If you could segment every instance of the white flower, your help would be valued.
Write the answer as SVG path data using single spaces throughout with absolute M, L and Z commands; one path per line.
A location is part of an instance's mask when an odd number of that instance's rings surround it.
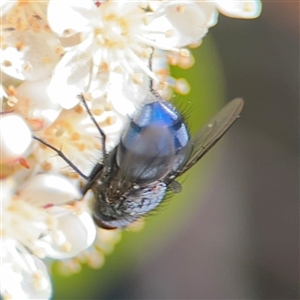
M 1 71 L 15 78 L 22 80 L 35 80 L 44 78 L 50 75 L 54 66 L 60 59 L 62 52 L 62 48 L 59 39 L 50 31 L 46 21 L 45 12 L 47 2 L 23 1 L 7 1 L 2 5 L 1 36 L 0 63 Z
M 41 130 L 46 128 L 50 126 L 59 116 L 62 111 L 62 107 L 54 100 L 56 99 L 51 98 L 47 90 L 49 85 L 50 78 L 33 81 L 26 81 L 22 82 L 14 92 L 14 97 L 15 101 L 12 101 L 10 107 L 15 111 L 27 117 L 27 119 L 31 126 L 32 130 Z
M 50 78 L 33 81 L 25 81 L 20 84 L 17 88 L 10 87 L 8 90 L 7 100 L 7 110 L 12 110 L 26 117 L 27 120 L 33 130 L 43 130 L 50 126 L 59 116 L 62 112 L 62 107 L 58 103 L 57 99 L 50 97 L 48 90 L 49 86 Z
M 92 219 L 87 212 L 68 206 L 61 205 L 80 198 L 80 193 L 66 178 L 56 175 L 41 174 L 31 178 L 24 187 L 16 190 L 12 178 L 1 181 L 1 278 L 1 294 L 12 299 L 48 299 L 51 295 L 51 285 L 47 269 L 41 259 L 48 257 L 58 259 L 69 258 L 77 254 L 92 244 L 95 238 L 96 232 Z
M 204 2 L 188 1 L 151 2 L 143 1 L 127 2 L 123 1 L 103 2 L 98 6 L 91 1 L 63 1 L 51 0 L 48 6 L 48 19 L 51 27 L 58 35 L 67 37 L 80 33 L 82 38 L 82 42 L 70 48 L 58 64 L 53 75 L 49 90 L 53 98 L 60 99 L 60 104 L 65 108 L 69 109 L 78 103 L 77 95 L 81 92 L 90 92 L 93 97 L 95 92 L 102 92 L 118 111 L 126 115 L 132 114 L 135 109 L 144 99 L 145 93 L 148 89 L 148 76 L 159 82 L 158 78 L 149 67 L 149 58 L 152 52 L 152 47 L 181 53 L 180 47 L 199 41 L 206 33 L 216 10 L 213 4 Z

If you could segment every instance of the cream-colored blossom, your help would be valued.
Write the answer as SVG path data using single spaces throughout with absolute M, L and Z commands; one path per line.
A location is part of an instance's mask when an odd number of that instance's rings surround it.
M 58 118 L 62 111 L 62 107 L 52 98 L 50 96 L 47 89 L 48 89 L 50 78 L 45 78 L 47 79 L 43 79 L 32 81 L 24 81 L 15 89 L 14 96 L 15 101 L 10 105 L 10 108 L 26 117 L 31 126 L 34 131 L 38 130 L 42 130 L 48 127 Z
M 45 14 L 47 2 L 33 1 L 7 1 L 2 5 L 1 32 L 0 66 L 2 71 L 14 78 L 22 80 L 35 80 L 44 78 L 50 75 L 54 67 L 60 59 L 62 52 L 62 48 L 59 40 L 54 33 L 51 32 L 48 26 Z
M 95 238 L 96 230 L 90 215 L 85 211 L 77 210 L 70 206 L 62 206 L 62 204 L 81 198 L 79 191 L 64 177 L 56 175 L 42 174 L 33 177 L 22 186 L 17 187 L 12 178 L 1 181 L 1 270 L 1 294 L 11 299 L 48 299 L 51 295 L 51 285 L 46 267 L 41 259 L 48 257 L 59 259 L 72 257 L 91 245 Z
M 61 60 L 55 69 L 49 89 L 52 96 L 60 100 L 62 106 L 69 109 L 78 103 L 77 94 L 83 91 L 93 94 L 101 91 L 107 97 L 107 101 L 112 103 L 117 111 L 121 111 L 125 114 L 132 114 L 138 105 L 144 101 L 144 95 L 148 88 L 148 76 L 159 82 L 158 76 L 149 67 L 149 58 L 152 52 L 152 48 L 167 50 L 185 55 L 186 51 L 182 51 L 181 47 L 199 41 L 207 32 L 215 11 L 214 5 L 204 2 L 200 3 L 193 1 L 181 1 L 157 2 L 155 6 L 151 7 L 151 2 L 127 2 L 123 1 L 103 2 L 98 6 L 90 1 L 61 2 L 56 0 L 49 1 L 48 16 L 50 27 L 60 36 L 69 37 L 80 33 L 82 42 L 70 48 Z M 64 86 L 62 95 L 60 86 Z

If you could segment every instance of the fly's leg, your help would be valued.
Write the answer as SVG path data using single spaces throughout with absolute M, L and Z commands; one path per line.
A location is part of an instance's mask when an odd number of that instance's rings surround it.
M 104 166 L 107 166 L 106 149 L 105 142 L 106 144 L 106 136 L 105 134 L 96 121 L 88 106 L 84 97 L 82 93 L 81 95 L 79 95 L 81 101 L 86 110 L 90 117 L 93 123 L 94 123 L 98 130 L 101 137 L 102 142 L 102 146 L 103 162 Z
M 59 157 L 61 157 L 71 168 L 83 178 L 86 180 L 88 180 L 89 177 L 88 177 L 79 170 L 64 154 L 62 151 L 57 149 L 48 143 L 41 139 L 33 135 L 33 139 L 34 139 L 38 141 L 51 149 L 57 153 Z
M 92 121 L 95 125 L 96 126 L 101 137 L 102 147 L 103 160 L 103 164 L 99 163 L 96 164 L 91 173 L 88 177 L 80 171 L 76 166 L 76 165 L 69 160 L 61 150 L 57 149 L 45 141 L 39 138 L 40 137 L 33 136 L 33 138 L 51 149 L 56 152 L 58 156 L 62 158 L 71 168 L 83 178 L 88 182 L 86 184 L 82 191 L 83 195 L 91 188 L 95 181 L 98 177 L 100 172 L 103 170 L 104 166 L 107 166 L 106 148 L 105 145 L 106 140 L 106 136 L 105 134 L 96 121 L 88 106 L 83 94 L 82 93 L 79 97 L 83 105 L 90 117 Z

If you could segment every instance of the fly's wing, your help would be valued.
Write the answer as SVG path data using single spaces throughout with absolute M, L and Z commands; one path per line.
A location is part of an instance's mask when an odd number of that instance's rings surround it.
M 175 152 L 173 138 L 168 128 L 152 128 L 150 126 L 136 135 L 132 142 L 125 147 L 122 141 L 118 147 L 119 153 L 123 155 L 119 161 L 119 171 L 118 176 L 120 180 L 130 181 L 140 185 L 158 180 L 163 177 L 171 171 L 175 156 Z
M 179 169 L 175 176 L 177 177 L 185 172 L 195 164 L 203 155 L 209 151 L 226 132 L 236 120 L 239 116 L 244 106 L 244 102 L 241 98 L 237 98 L 228 103 L 224 108 L 220 111 L 194 136 L 192 138 L 190 142 L 192 144 L 192 148 L 191 153 L 187 161 L 183 167 Z

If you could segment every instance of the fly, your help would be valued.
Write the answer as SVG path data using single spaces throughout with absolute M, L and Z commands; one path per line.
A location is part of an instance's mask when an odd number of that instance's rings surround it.
M 82 102 L 95 125 L 98 129 L 102 140 L 103 162 L 98 162 L 94 167 L 89 176 L 84 175 L 62 152 L 37 137 L 34 138 L 54 150 L 62 158 L 80 175 L 87 180 L 82 190 L 84 196 L 89 189 L 94 193 L 93 216 L 95 223 L 100 227 L 107 229 L 123 228 L 156 208 L 163 200 L 168 190 L 179 191 L 181 186 L 174 180 L 189 169 L 208 152 L 227 131 L 239 116 L 243 108 L 244 103 L 242 99 L 238 98 L 231 101 L 220 111 L 201 129 L 191 138 L 189 131 L 180 114 L 172 105 L 152 90 L 147 96 L 146 103 L 130 122 L 121 137 L 119 144 L 108 154 L 105 149 L 105 134 L 96 122 L 87 105 L 82 95 Z

